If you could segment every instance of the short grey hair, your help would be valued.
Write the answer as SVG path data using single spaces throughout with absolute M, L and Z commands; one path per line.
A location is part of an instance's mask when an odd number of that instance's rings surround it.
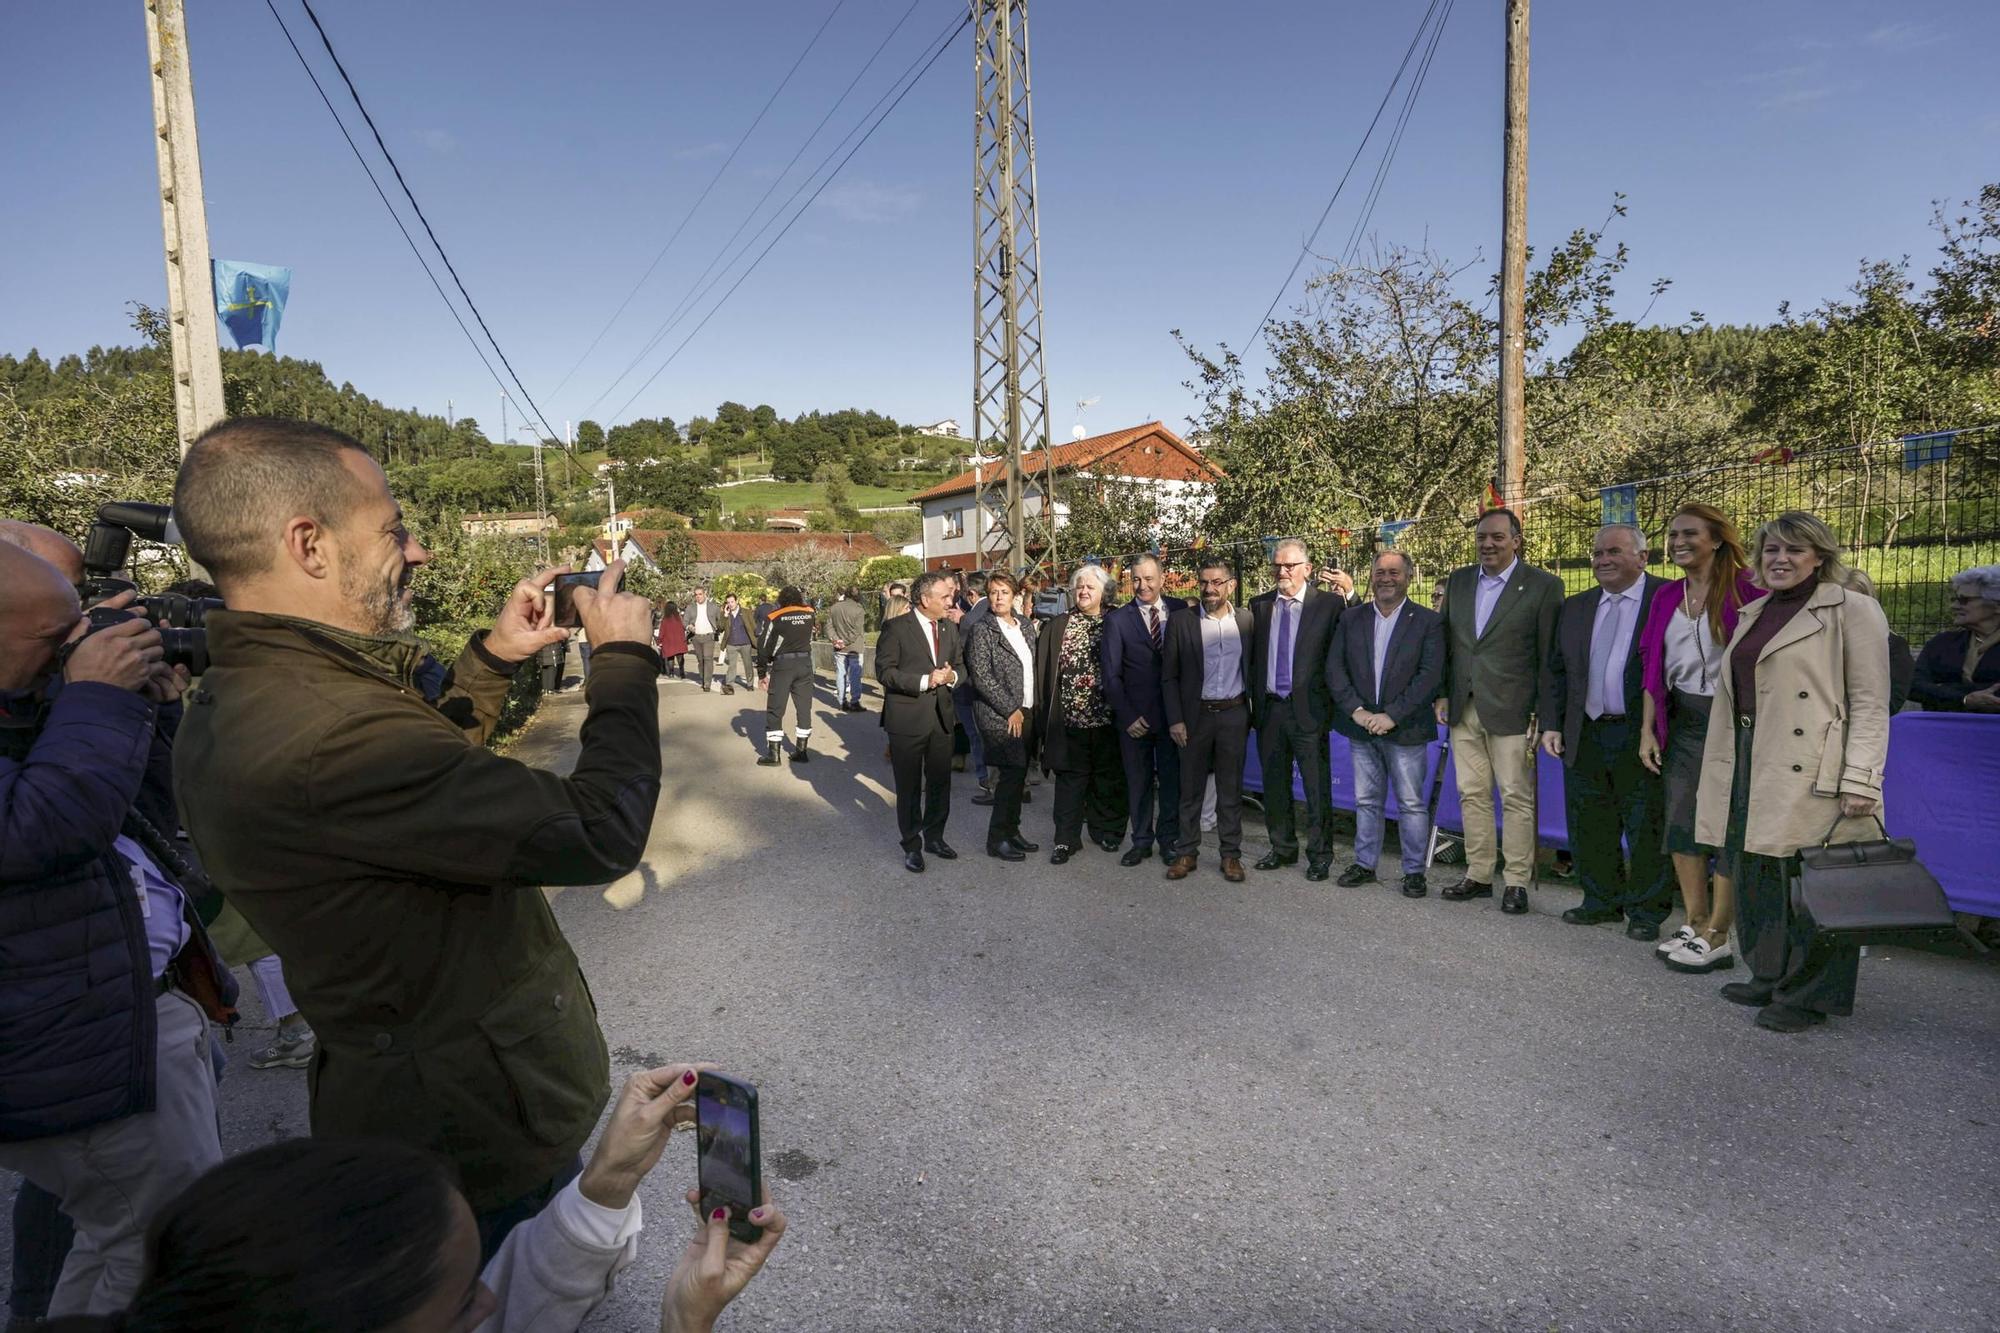
M 1955 594 L 1976 596 L 1987 601 L 2000 602 L 2000 563 L 1969 568 L 1951 577 L 1950 584 Z
M 1081 582 L 1087 578 L 1096 582 L 1101 594 L 1110 588 L 1110 576 L 1102 566 L 1094 563 L 1087 563 L 1077 567 L 1072 573 L 1068 582 L 1068 589 L 1073 595 Z
M 1636 551 L 1643 555 L 1649 551 L 1648 539 L 1642 529 L 1635 524 L 1619 523 L 1603 524 L 1598 531 L 1600 535 L 1607 531 L 1622 531 L 1631 535 Z
M 1296 550 L 1305 562 L 1311 563 L 1313 558 L 1310 548 L 1302 538 L 1294 537 L 1286 537 L 1279 540 L 1273 548 L 1273 558 L 1289 549 Z
M 1417 568 L 1413 559 L 1407 551 L 1393 547 L 1387 547 L 1377 551 L 1371 562 L 1371 568 L 1385 556 L 1393 556 L 1399 558 L 1404 564 L 1407 576 L 1413 581 L 1417 578 Z

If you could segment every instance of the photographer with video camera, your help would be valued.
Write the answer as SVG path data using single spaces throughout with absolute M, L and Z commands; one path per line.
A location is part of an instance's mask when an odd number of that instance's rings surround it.
M 608 1055 L 589 990 L 540 886 L 609 882 L 629 872 L 643 855 L 657 802 L 661 768 L 650 604 L 619 589 L 621 561 L 574 597 L 595 649 L 579 757 L 566 777 L 485 749 L 517 669 L 569 633 L 556 625 L 542 590 L 560 570 L 543 570 L 515 585 L 495 621 L 457 657 L 434 704 L 414 679 L 423 650 L 412 632 L 411 578 L 430 555 L 409 533 L 382 471 L 359 442 L 326 426 L 268 418 L 235 418 L 210 429 L 189 449 L 176 484 L 174 513 L 189 550 L 221 590 L 229 608 L 206 616 L 211 668 L 191 697 L 177 748 L 175 786 L 187 828 L 214 883 L 283 960 L 287 984 L 319 1042 L 308 1078 L 314 1137 L 384 1137 L 440 1153 L 457 1166 L 489 1257 L 512 1225 L 533 1214 L 571 1177 L 609 1091 Z
M 17 1171 L 52 1198 L 77 1231 L 46 1309 L 56 1317 L 120 1309 L 139 1284 L 145 1230 L 156 1211 L 220 1158 L 209 1022 L 233 1022 L 234 983 L 216 958 L 188 897 L 203 888 L 174 846 L 170 748 L 189 674 L 166 663 L 160 635 L 121 593 L 82 615 L 72 577 L 12 541 L 0 542 L 0 1168 Z

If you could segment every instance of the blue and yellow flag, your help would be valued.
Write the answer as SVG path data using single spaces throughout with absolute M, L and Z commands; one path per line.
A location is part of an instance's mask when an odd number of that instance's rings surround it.
M 219 260 L 213 261 L 214 287 L 219 325 L 238 349 L 257 345 L 273 354 L 293 272 L 290 268 Z

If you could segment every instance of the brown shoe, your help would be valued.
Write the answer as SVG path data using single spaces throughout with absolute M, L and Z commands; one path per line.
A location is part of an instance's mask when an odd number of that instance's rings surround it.
M 1221 872 L 1227 881 L 1233 883 L 1240 883 L 1245 880 L 1246 874 L 1240 858 L 1228 857 L 1221 860 Z
M 1193 872 L 1197 864 L 1197 858 L 1192 855 L 1183 855 L 1175 858 L 1170 862 L 1164 877 L 1169 880 L 1180 880 L 1185 878 Z

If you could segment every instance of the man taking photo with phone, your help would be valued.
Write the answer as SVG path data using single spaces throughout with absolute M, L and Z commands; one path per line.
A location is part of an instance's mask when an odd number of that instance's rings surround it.
M 177 748 L 175 788 L 190 833 L 214 882 L 282 959 L 295 1001 L 318 1035 L 319 1052 L 309 1072 L 312 1132 L 319 1137 L 387 1137 L 432 1150 L 454 1161 L 478 1220 L 485 1254 L 570 1178 L 609 1091 L 607 1054 L 589 991 L 540 886 L 607 882 L 628 873 L 642 857 L 657 801 L 661 766 L 650 603 L 619 589 L 622 561 L 574 595 L 594 652 L 580 756 L 568 777 L 530 767 L 484 748 L 519 666 L 568 633 L 555 625 L 542 590 L 561 569 L 542 570 L 514 586 L 491 629 L 472 637 L 433 705 L 416 689 L 411 578 L 430 555 L 410 534 L 380 468 L 358 442 L 326 426 L 267 418 L 236 418 L 208 430 L 187 453 L 175 489 L 175 512 L 192 557 L 206 568 L 230 607 L 207 618 L 211 667 L 193 694 Z

